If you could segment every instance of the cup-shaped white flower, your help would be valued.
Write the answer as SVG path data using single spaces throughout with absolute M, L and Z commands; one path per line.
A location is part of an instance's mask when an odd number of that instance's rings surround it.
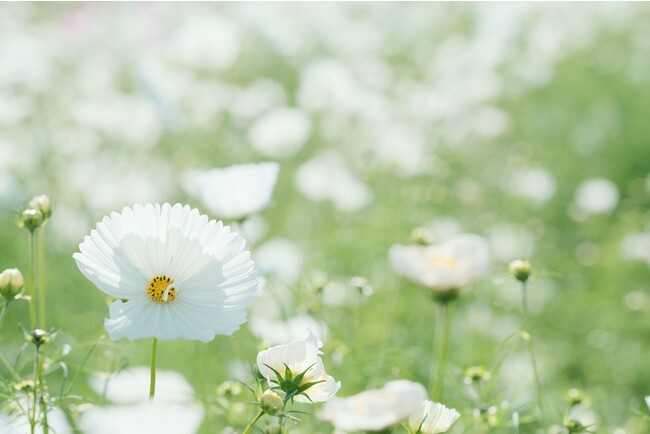
M 397 245 L 390 248 L 389 255 L 391 266 L 398 273 L 429 289 L 436 298 L 452 297 L 456 295 L 459 289 L 482 276 L 489 268 L 490 256 L 487 242 L 481 236 L 470 234 L 464 234 L 443 244 L 430 246 L 412 245 L 407 246 Z
M 166 204 L 136 205 L 105 217 L 79 246 L 80 252 L 73 255 L 81 272 L 103 292 L 119 299 L 110 305 L 110 318 L 105 320 L 105 326 L 113 341 L 125 337 L 131 340 L 152 337 L 164 340 L 182 338 L 208 342 L 217 334 L 230 335 L 246 320 L 246 308 L 252 300 L 258 284 L 255 267 L 243 239 L 221 223 L 199 214 L 198 210 L 178 204 L 173 206 Z
M 239 219 L 260 211 L 268 206 L 279 173 L 279 165 L 273 161 L 264 163 L 235 165 L 224 168 L 216 168 L 211 170 L 190 172 L 187 177 L 187 189 L 189 193 L 198 196 L 206 208 L 215 216 L 226 219 Z
M 429 400 L 425 400 L 422 404 L 422 409 L 410 417 L 408 422 L 412 432 L 420 434 L 437 434 L 447 432 L 461 415 L 454 409 L 450 409 L 442 404 L 433 402 Z
M 427 396 L 425 388 L 421 384 L 405 380 L 395 380 L 385 384 L 383 388 L 370 390 L 349 397 L 341 398 L 336 397 L 326 403 L 318 417 L 331 423 L 336 429 L 344 431 L 379 431 L 400 424 L 421 408 L 421 403 Z
M 282 390 L 285 394 L 285 400 L 294 400 L 298 402 L 308 403 L 323 402 L 333 397 L 340 388 L 340 382 L 337 382 L 325 372 L 319 349 L 322 345 L 311 331 L 306 339 L 295 340 L 285 345 L 274 346 L 260 352 L 257 357 L 257 365 L 261 375 L 265 377 L 272 388 Z

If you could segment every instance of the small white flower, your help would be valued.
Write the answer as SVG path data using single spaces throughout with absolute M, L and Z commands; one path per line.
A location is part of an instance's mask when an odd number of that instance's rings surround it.
M 306 113 L 300 109 L 288 107 L 277 107 L 268 112 L 253 124 L 248 133 L 248 139 L 254 149 L 262 155 L 267 157 L 286 158 L 294 155 L 301 149 L 309 138 L 312 129 L 310 119 Z
M 340 388 L 340 382 L 335 382 L 334 378 L 328 375 L 325 371 L 319 349 L 322 345 L 311 331 L 306 339 L 295 340 L 287 344 L 272 347 L 260 352 L 257 357 L 257 365 L 260 372 L 267 380 L 271 388 L 281 388 L 288 397 L 294 396 L 295 401 L 306 403 L 313 402 L 323 402 L 333 397 Z M 281 378 L 281 385 L 278 373 Z
M 602 178 L 594 178 L 583 181 L 577 188 L 574 201 L 576 207 L 581 211 L 587 214 L 602 214 L 610 212 L 617 206 L 619 198 L 619 194 L 617 186 L 610 180 Z
M 450 409 L 442 404 L 433 402 L 429 400 L 425 400 L 422 404 L 423 409 L 409 418 L 409 424 L 414 433 L 419 429 L 422 434 L 437 434 L 447 432 L 461 415 L 454 409 Z
M 424 246 L 416 245 L 404 246 L 395 244 L 389 251 L 390 262 L 393 269 L 398 273 L 431 290 L 435 293 L 443 293 L 450 291 L 457 290 L 482 276 L 489 269 L 490 256 L 487 242 L 481 236 L 470 234 L 465 234 L 439 245 Z
M 383 388 L 370 390 L 345 398 L 335 398 L 327 402 L 318 417 L 329 422 L 337 429 L 344 431 L 378 431 L 398 424 L 404 421 L 410 416 L 419 410 L 427 395 L 424 387 L 420 384 L 405 380 L 395 380 L 385 384 Z
M 139 392 L 146 390 L 150 372 L 148 367 L 134 367 L 109 376 L 99 374 L 91 376 L 90 385 L 95 392 L 115 404 L 93 407 L 84 411 L 78 421 L 78 427 L 85 434 L 196 434 L 203 419 L 204 411 L 200 405 L 194 402 L 194 391 L 187 381 L 178 372 L 162 370 L 157 371 L 157 387 L 155 401 L 149 401 L 148 394 Z
M 181 338 L 199 340 L 205 342 L 212 340 L 216 334 L 231 335 L 246 319 L 246 309 L 252 300 L 258 284 L 254 264 L 242 238 L 221 223 L 199 214 L 198 210 L 178 204 L 173 206 L 166 204 L 136 205 L 132 208 L 125 207 L 120 214 L 114 213 L 104 218 L 79 246 L 80 252 L 73 255 L 81 272 L 103 292 L 118 299 L 110 307 L 110 318 L 105 320 L 105 326 L 113 341 L 125 337 L 129 340 L 152 337 L 167 340 Z
M 279 164 L 272 162 L 264 163 L 235 165 L 224 168 L 218 168 L 205 171 L 193 171 L 188 174 L 186 190 L 191 194 L 196 195 L 201 199 L 205 207 L 213 214 L 221 218 L 230 219 L 238 219 L 260 211 L 268 206 L 277 178 L 279 170 Z

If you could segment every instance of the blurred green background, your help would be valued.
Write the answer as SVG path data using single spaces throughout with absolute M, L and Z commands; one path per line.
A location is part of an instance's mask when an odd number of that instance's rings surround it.
M 490 404 L 512 403 L 498 414 L 505 420 L 516 407 L 531 401 L 532 384 L 523 340 L 503 340 L 521 328 L 519 289 L 506 273 L 508 262 L 521 256 L 530 259 L 537 273 L 530 287 L 531 311 L 544 391 L 560 425 L 564 392 L 575 386 L 590 394 L 600 433 L 648 433 L 644 396 L 650 394 L 648 285 L 650 257 L 650 8 L 643 3 L 553 4 L 134 4 L 25 4 L 0 5 L 0 268 L 27 268 L 27 234 L 15 227 L 12 214 L 36 194 L 47 193 L 54 201 L 54 216 L 47 228 L 47 300 L 49 324 L 63 331 L 56 344 L 71 343 L 70 367 L 73 371 L 85 353 L 84 345 L 102 335 L 108 300 L 79 273 L 71 256 L 85 235 L 104 215 L 136 202 L 184 202 L 208 211 L 183 188 L 187 171 L 254 161 L 278 160 L 281 168 L 272 206 L 257 217 L 257 234 L 248 240 L 253 251 L 279 236 L 296 244 L 301 261 L 276 255 L 275 261 L 297 269 L 300 277 L 288 284 L 270 274 L 268 287 L 276 287 L 287 316 L 309 315 L 326 326 L 325 366 L 341 384 L 344 397 L 399 377 L 428 384 L 437 310 L 421 288 L 396 276 L 387 263 L 390 245 L 409 242 L 413 228 L 428 227 L 437 243 L 463 231 L 481 234 L 491 243 L 494 259 L 490 274 L 465 292 L 457 307 L 452 337 L 451 376 L 444 403 L 465 415 L 451 432 L 476 432 L 461 374 L 468 365 L 493 366 L 501 356 L 507 360 L 494 376 L 495 390 Z M 159 368 L 181 371 L 203 399 L 214 395 L 217 385 L 233 376 L 233 362 L 251 366 L 262 343 L 246 325 L 231 338 L 219 337 L 207 345 L 186 341 L 164 342 L 159 347 Z M 148 364 L 149 342 L 124 342 L 99 346 L 84 369 L 88 372 Z M 16 324 L 28 321 L 26 304 L 10 309 L 0 336 L 0 351 L 14 354 L 23 339 Z M 327 275 L 344 294 L 342 303 L 327 302 L 315 276 Z M 239 422 L 211 413 L 200 432 L 214 432 Z M 298 432 L 330 432 L 326 425 L 308 415 Z M 360 296 L 349 278 L 364 276 L 373 293 Z M 282 320 L 260 303 L 248 316 Z M 95 400 L 82 375 L 77 390 Z M 254 414 L 250 405 L 239 420 L 242 424 Z

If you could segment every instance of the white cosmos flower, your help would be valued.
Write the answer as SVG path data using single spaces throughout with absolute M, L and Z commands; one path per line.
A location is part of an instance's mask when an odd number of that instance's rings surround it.
M 10 415 L 5 413 L 0 412 L 0 434 L 29 434 L 31 429 L 28 417 L 23 414 L 14 414 Z M 47 416 L 49 432 L 59 434 L 72 434 L 73 430 L 68 421 L 64 412 L 59 407 L 55 407 L 48 410 Z M 36 424 L 34 434 L 40 434 L 45 433 L 41 424 Z M 22 408 L 28 408 L 26 397 L 19 397 L 20 403 Z M 37 419 L 41 419 L 40 410 L 37 411 L 36 415 Z
M 413 245 L 406 246 L 394 245 L 389 252 L 389 257 L 392 268 L 398 273 L 429 289 L 435 294 L 439 294 L 457 290 L 482 276 L 489 269 L 490 259 L 488 244 L 482 237 L 472 234 L 464 234 L 442 244 L 429 246 Z
M 409 425 L 414 432 L 419 430 L 423 434 L 437 434 L 447 432 L 461 415 L 454 409 L 450 409 L 442 404 L 433 402 L 429 400 L 425 400 L 422 404 L 423 409 L 409 418 Z
M 405 380 L 395 380 L 385 384 L 383 388 L 370 390 L 345 398 L 334 398 L 327 402 L 318 417 L 331 423 L 336 429 L 346 431 L 378 431 L 399 424 L 421 409 L 422 401 L 426 400 L 426 391 L 421 384 Z
M 304 373 L 300 382 L 292 389 L 282 390 L 288 394 L 300 386 L 304 386 L 310 383 L 316 383 L 304 391 L 295 395 L 295 401 L 306 403 L 313 402 L 323 402 L 333 397 L 340 388 L 340 382 L 335 382 L 334 378 L 328 375 L 325 371 L 322 359 L 318 356 L 322 353 L 318 350 L 322 345 L 311 331 L 306 339 L 294 340 L 287 344 L 272 347 L 260 352 L 257 357 L 257 365 L 260 372 L 267 380 L 271 387 L 278 387 L 276 371 L 286 380 L 285 372 L 287 368 L 291 371 L 291 377 L 295 378 Z
M 205 171 L 193 171 L 187 174 L 186 190 L 191 194 L 197 195 L 209 211 L 220 218 L 237 219 L 260 211 L 268 206 L 277 178 L 279 170 L 279 164 L 272 162 L 263 163 L 235 165 L 224 168 L 217 168 Z
M 104 395 L 108 401 L 119 405 L 112 405 L 92 407 L 82 413 L 78 421 L 79 429 L 85 434 L 191 434 L 196 433 L 203 419 L 204 411 L 200 405 L 194 402 L 194 390 L 178 372 L 161 370 L 157 372 L 157 388 L 155 400 L 149 401 L 148 394 L 139 392 L 144 392 L 149 381 L 149 367 L 134 367 L 109 376 L 98 374 L 91 376 L 90 385 L 96 393 Z
M 215 334 L 231 335 L 246 319 L 246 308 L 252 300 L 258 284 L 254 264 L 242 238 L 221 223 L 199 214 L 198 210 L 178 204 L 165 204 L 136 205 L 132 208 L 125 207 L 120 214 L 114 213 L 104 218 L 79 246 L 79 252 L 73 255 L 81 272 L 103 292 L 119 299 L 110 305 L 110 318 L 105 320 L 105 326 L 112 340 L 123 338 L 133 339 L 154 337 L 164 340 L 181 338 L 199 340 L 205 342 L 212 340 Z

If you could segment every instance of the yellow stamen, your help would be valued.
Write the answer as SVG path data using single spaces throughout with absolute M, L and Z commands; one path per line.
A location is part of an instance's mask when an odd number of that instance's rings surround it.
M 449 257 L 434 255 L 429 257 L 429 262 L 433 265 L 442 267 L 447 268 L 452 268 L 457 265 L 458 261 L 456 259 Z
M 151 279 L 147 288 L 147 295 L 154 301 L 161 303 L 165 303 L 173 301 L 176 299 L 176 289 L 170 285 L 175 281 L 166 275 L 161 276 L 157 276 Z

